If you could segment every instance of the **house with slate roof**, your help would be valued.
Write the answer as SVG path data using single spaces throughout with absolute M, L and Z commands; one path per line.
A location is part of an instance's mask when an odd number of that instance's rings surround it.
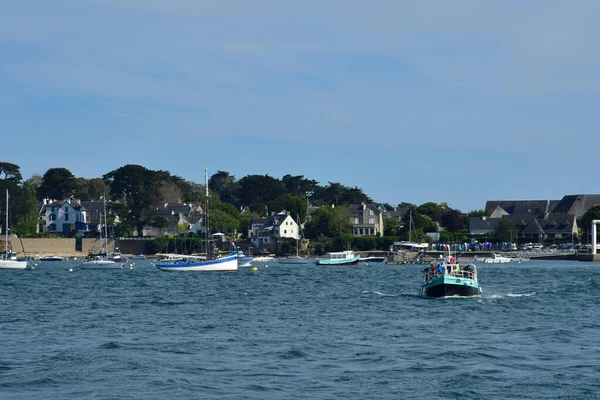
M 491 234 L 495 232 L 501 220 L 508 220 L 517 232 L 517 237 L 536 239 L 540 240 L 567 237 L 577 234 L 578 230 L 576 219 L 577 215 L 571 212 L 578 209 L 572 204 L 578 200 L 567 202 L 564 198 L 560 201 L 535 200 L 517 201 L 513 200 L 505 201 L 488 201 L 485 208 L 489 213 L 488 217 L 470 218 L 470 234 Z M 557 214 L 557 210 L 567 210 L 566 215 Z
M 143 236 L 161 236 L 169 234 L 177 234 L 179 225 L 189 225 L 191 229 L 187 230 L 196 234 L 204 234 L 203 210 L 201 206 L 195 204 L 181 203 L 164 203 L 156 207 L 157 220 L 164 222 L 156 226 L 148 225 L 143 227 Z
M 73 231 L 74 229 L 82 232 L 86 230 L 85 221 L 85 214 L 80 203 L 72 200 L 49 201 L 45 200 L 41 208 L 41 217 L 44 222 L 40 227 L 41 232 L 59 234 L 67 234 Z
M 291 217 L 287 211 L 283 211 L 266 218 L 251 219 L 251 226 L 248 235 L 250 241 L 256 250 L 255 253 L 260 252 L 260 249 L 266 249 L 270 252 L 279 252 L 281 243 L 286 240 L 297 240 L 301 238 L 300 228 L 295 220 Z
M 379 235 L 383 235 L 384 231 L 383 217 L 383 213 L 375 204 L 368 204 L 364 203 L 358 204 L 353 204 L 349 205 L 349 210 L 350 220 L 352 227 L 353 236 Z

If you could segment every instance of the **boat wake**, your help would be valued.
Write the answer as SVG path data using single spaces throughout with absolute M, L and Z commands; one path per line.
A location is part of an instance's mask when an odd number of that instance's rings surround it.
M 392 294 L 384 293 L 377 291 L 363 291 L 363 294 L 373 294 L 384 297 L 396 297 L 399 295 L 395 294 Z
M 493 294 L 484 298 L 488 299 L 494 299 L 511 298 L 530 297 L 535 296 L 539 293 L 535 292 L 532 292 L 528 293 L 517 293 L 497 294 Z

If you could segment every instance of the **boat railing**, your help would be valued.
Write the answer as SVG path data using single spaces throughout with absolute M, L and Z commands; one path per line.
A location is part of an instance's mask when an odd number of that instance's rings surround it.
M 465 279 L 472 279 L 476 280 L 476 272 L 474 271 L 461 269 L 457 271 L 453 270 L 450 272 L 447 271 L 445 266 L 444 269 L 444 273 L 440 273 L 439 271 L 435 270 L 435 271 L 428 268 L 424 272 L 424 280 L 427 281 L 443 275 L 453 276 Z

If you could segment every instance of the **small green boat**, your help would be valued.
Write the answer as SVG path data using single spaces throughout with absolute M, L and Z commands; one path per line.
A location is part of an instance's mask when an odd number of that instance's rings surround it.
M 461 265 L 457 264 L 443 264 L 433 265 L 423 270 L 423 282 L 419 293 L 424 296 L 433 297 L 460 296 L 476 296 L 482 294 L 482 288 L 479 286 L 476 266 L 472 264 Z

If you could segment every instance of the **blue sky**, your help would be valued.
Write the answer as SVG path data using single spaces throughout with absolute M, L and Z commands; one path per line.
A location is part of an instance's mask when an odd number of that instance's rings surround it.
M 77 177 L 94 178 L 129 163 L 166 171 L 202 183 L 205 169 L 227 171 L 238 179 L 250 174 L 303 175 L 322 184 L 333 182 L 358 187 L 377 202 L 444 202 L 463 211 L 483 208 L 486 200 L 559 199 L 565 194 L 599 193 L 600 127 L 600 4 L 596 1 L 404 1 L 396 0 L 366 1 L 93 0 L 0 2 L 0 122 L 2 159 L 19 165 L 25 178 L 53 167 L 67 167 Z

